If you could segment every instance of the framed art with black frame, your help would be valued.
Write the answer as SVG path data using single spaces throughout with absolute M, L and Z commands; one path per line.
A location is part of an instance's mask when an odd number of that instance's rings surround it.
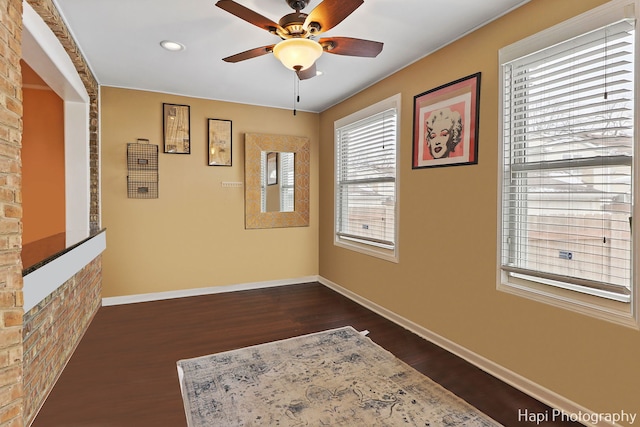
M 174 104 L 163 103 L 163 131 L 164 153 L 181 154 L 190 154 L 190 106 Z
M 208 166 L 232 166 L 232 120 L 212 119 L 208 119 Z
M 481 73 L 477 73 L 414 96 L 414 105 L 413 154 L 412 163 L 412 169 L 435 167 L 478 164 L 478 137 L 479 115 L 480 83 Z

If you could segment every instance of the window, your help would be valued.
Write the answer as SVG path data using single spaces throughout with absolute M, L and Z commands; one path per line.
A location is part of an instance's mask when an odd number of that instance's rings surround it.
M 617 1 L 500 51 L 502 86 L 502 127 L 500 274 L 499 287 L 588 312 L 631 314 L 633 287 L 632 235 L 634 130 L 635 105 L 634 92 L 634 68 L 635 20 L 624 16 L 626 2 Z
M 335 216 L 335 244 L 385 259 L 397 262 L 397 182 L 396 175 L 398 152 L 398 121 L 400 96 L 397 95 L 335 122 L 336 167 Z

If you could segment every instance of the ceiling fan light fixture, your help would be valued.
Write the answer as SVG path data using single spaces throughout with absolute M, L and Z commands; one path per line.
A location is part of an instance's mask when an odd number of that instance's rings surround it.
M 312 66 L 321 55 L 323 51 L 322 46 L 316 41 L 304 38 L 292 38 L 281 41 L 273 47 L 273 53 L 278 60 L 286 67 L 292 70 L 304 70 Z

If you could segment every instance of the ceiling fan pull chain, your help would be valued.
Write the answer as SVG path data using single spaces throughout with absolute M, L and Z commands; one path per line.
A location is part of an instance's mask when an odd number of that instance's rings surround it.
M 293 115 L 296 116 L 297 114 L 296 106 L 299 101 L 299 94 L 297 93 L 296 82 L 298 79 L 297 80 L 297 75 L 298 74 L 294 73 L 294 90 Z
M 297 115 L 297 110 L 296 106 L 300 101 L 300 97 L 299 93 L 300 89 L 300 85 L 299 70 L 296 70 L 294 74 L 294 99 L 293 116 Z

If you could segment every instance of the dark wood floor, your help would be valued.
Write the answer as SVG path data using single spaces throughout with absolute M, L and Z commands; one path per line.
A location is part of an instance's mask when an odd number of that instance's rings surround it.
M 32 426 L 41 427 L 185 427 L 186 423 L 177 376 L 176 361 L 348 325 L 358 330 L 369 330 L 372 340 L 504 425 L 508 426 L 537 424 L 518 420 L 518 412 L 542 413 L 549 408 L 434 345 L 318 283 L 289 286 L 101 308 Z M 538 425 L 546 426 L 563 424 L 547 422 Z

